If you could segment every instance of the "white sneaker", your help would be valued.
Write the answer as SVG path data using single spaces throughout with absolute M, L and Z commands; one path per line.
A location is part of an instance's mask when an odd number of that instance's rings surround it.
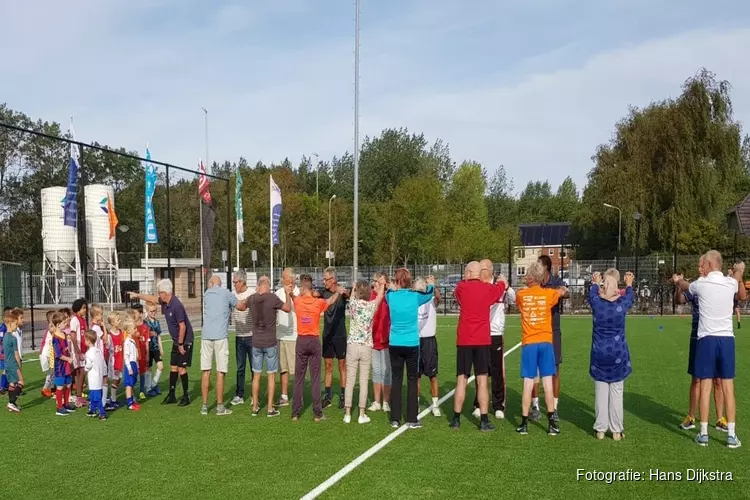
M 481 416 L 481 412 L 479 408 L 475 408 L 472 414 L 475 418 L 480 418 Z
M 351 421 L 351 415 L 345 415 L 343 419 L 343 420 L 345 424 L 349 424 Z
M 382 408 L 380 403 L 378 402 L 373 402 L 369 408 L 368 407 L 368 411 L 374 412 L 376 411 L 380 411 L 381 409 Z
M 504 419 L 505 417 L 505 415 L 503 411 L 501 410 L 497 410 L 495 413 L 495 418 L 498 419 Z
M 385 402 L 382 406 L 382 410 L 387 413 L 391 411 L 391 409 L 389 403 Z
M 366 414 L 358 417 L 358 423 L 361 424 L 366 424 L 371 422 L 371 419 Z
M 442 414 L 439 407 L 437 406 L 433 406 L 432 411 L 433 416 L 436 417 L 441 417 L 442 415 Z
M 231 400 L 230 404 L 233 406 L 241 405 L 244 404 L 244 398 L 237 396 L 236 396 Z

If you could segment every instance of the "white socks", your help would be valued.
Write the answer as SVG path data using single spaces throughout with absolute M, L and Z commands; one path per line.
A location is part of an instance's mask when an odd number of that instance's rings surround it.
M 433 407 L 438 407 L 438 402 L 439 398 L 437 397 L 432 397 L 432 401 Z
M 151 375 L 150 371 L 147 371 L 144 375 L 144 386 L 146 391 L 150 390 L 151 386 Z
M 700 425 L 700 434 L 703 435 L 707 435 L 708 433 L 708 423 L 706 422 L 701 422 Z
M 733 422 L 729 422 L 728 425 L 728 434 L 730 437 L 734 437 L 736 436 L 735 431 L 735 423 Z
M 115 402 L 117 398 L 116 392 L 116 388 L 117 387 L 113 386 L 110 388 L 111 392 L 111 401 Z
M 152 387 L 157 386 L 160 378 L 162 374 L 162 370 L 157 368 L 155 375 L 153 377 L 152 383 Z
M 281 394 L 281 399 L 287 401 L 289 400 L 287 399 L 289 399 L 287 394 Z
M 558 402 L 559 398 L 554 398 L 554 410 L 557 411 L 558 406 Z
M 532 407 L 536 409 L 539 409 L 539 398 L 537 397 L 533 398 L 532 399 Z

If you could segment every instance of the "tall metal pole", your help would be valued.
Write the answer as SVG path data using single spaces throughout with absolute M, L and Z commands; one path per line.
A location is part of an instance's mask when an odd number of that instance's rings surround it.
M 617 209 L 619 214 L 618 231 L 618 237 L 617 250 L 616 263 L 615 267 L 619 269 L 619 263 L 621 252 L 621 246 L 622 224 L 622 212 L 621 208 L 612 205 L 607 203 L 602 204 L 608 208 Z
M 331 247 L 331 236 L 332 232 L 331 225 L 331 214 L 332 202 L 336 197 L 335 193 L 329 200 L 328 219 L 329 224 L 328 237 L 328 248 L 327 252 L 328 256 L 328 264 L 329 268 L 332 264 Z
M 319 160 L 319 156 L 316 152 L 311 154 L 316 157 L 316 223 L 315 225 L 316 229 L 319 222 L 319 168 L 320 164 Z M 318 267 L 320 263 L 319 258 L 319 232 L 316 236 L 316 242 L 315 265 Z
M 230 181 L 228 178 L 226 182 L 227 224 L 227 253 L 226 286 L 230 291 L 232 287 L 232 282 L 231 278 L 232 272 L 232 268 L 231 264 L 232 258 L 231 252 L 232 248 L 231 241 L 231 209 L 230 186 Z M 237 250 L 239 253 L 239 244 Z M 239 260 L 238 262 L 238 269 L 239 267 Z
M 353 227 L 353 269 L 352 284 L 358 279 L 358 249 L 359 245 L 358 230 L 358 211 L 359 199 L 358 195 L 359 179 L 359 44 L 360 29 L 359 25 L 360 7 L 360 0 L 355 0 L 355 76 L 354 129 L 354 187 L 353 210 L 354 214 Z
M 85 194 L 86 179 L 85 166 L 85 149 L 82 145 L 80 148 L 78 173 L 79 177 L 78 205 L 79 223 L 77 229 L 79 236 L 79 253 L 81 262 L 80 264 L 83 281 L 84 297 L 88 302 L 92 302 L 90 285 L 88 277 L 89 273 L 89 265 L 87 235 L 87 230 Z M 94 279 L 94 274 L 96 270 L 92 265 L 92 282 Z
M 204 288 L 206 283 L 205 276 L 206 271 L 204 259 L 203 227 L 203 202 L 201 197 L 199 195 L 199 219 L 200 229 L 199 233 L 200 237 L 201 274 L 201 299 L 203 296 Z M 204 166 L 207 173 L 210 166 L 208 155 L 209 148 L 208 143 L 208 112 L 206 108 L 202 107 L 204 114 L 205 142 L 205 162 Z
M 170 171 L 169 166 L 166 166 L 166 193 L 167 215 L 167 240 L 166 244 L 167 250 L 167 266 L 170 280 L 174 284 L 174 278 L 171 259 L 172 255 L 171 228 L 171 216 L 170 193 L 170 177 L 169 173 Z M 201 260 L 201 271 L 203 268 Z

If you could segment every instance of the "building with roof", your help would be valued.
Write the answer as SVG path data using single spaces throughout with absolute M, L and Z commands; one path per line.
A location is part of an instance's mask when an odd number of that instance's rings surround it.
M 750 236 L 750 194 L 748 194 L 736 205 L 727 211 L 727 222 L 729 229 L 739 234 L 746 236 Z
M 568 237 L 571 226 L 571 222 L 554 222 L 548 223 L 518 224 L 521 240 L 520 245 L 514 247 L 515 251 L 514 263 L 516 268 L 516 277 L 525 276 L 528 265 L 537 260 L 542 255 L 548 255 L 552 260 L 552 273 L 559 273 L 563 264 L 569 262 L 572 257 L 571 248 L 568 243 Z

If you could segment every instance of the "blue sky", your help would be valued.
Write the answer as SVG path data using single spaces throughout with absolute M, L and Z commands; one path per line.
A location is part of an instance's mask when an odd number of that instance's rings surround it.
M 582 189 L 597 145 L 610 139 L 615 122 L 626 114 L 629 105 L 646 106 L 650 101 L 678 95 L 683 81 L 704 66 L 732 83 L 735 116 L 744 123 L 750 122 L 750 66 L 746 55 L 750 42 L 750 2 L 739 0 L 528 0 L 361 0 L 361 135 L 377 135 L 384 127 L 405 127 L 448 142 L 455 160 L 471 159 L 482 163 L 490 172 L 503 163 L 519 191 L 528 180 L 548 179 L 555 185 L 570 174 Z M 73 113 L 78 139 L 143 150 L 148 141 L 154 158 L 192 168 L 204 154 L 202 106 L 210 110 L 210 159 L 278 162 L 317 152 L 323 160 L 353 148 L 353 65 L 354 3 L 350 0 L 225 1 L 169 0 L 81 0 L 24 2 L 0 0 L 0 42 L 3 64 L 0 100 L 34 117 L 66 122 Z

